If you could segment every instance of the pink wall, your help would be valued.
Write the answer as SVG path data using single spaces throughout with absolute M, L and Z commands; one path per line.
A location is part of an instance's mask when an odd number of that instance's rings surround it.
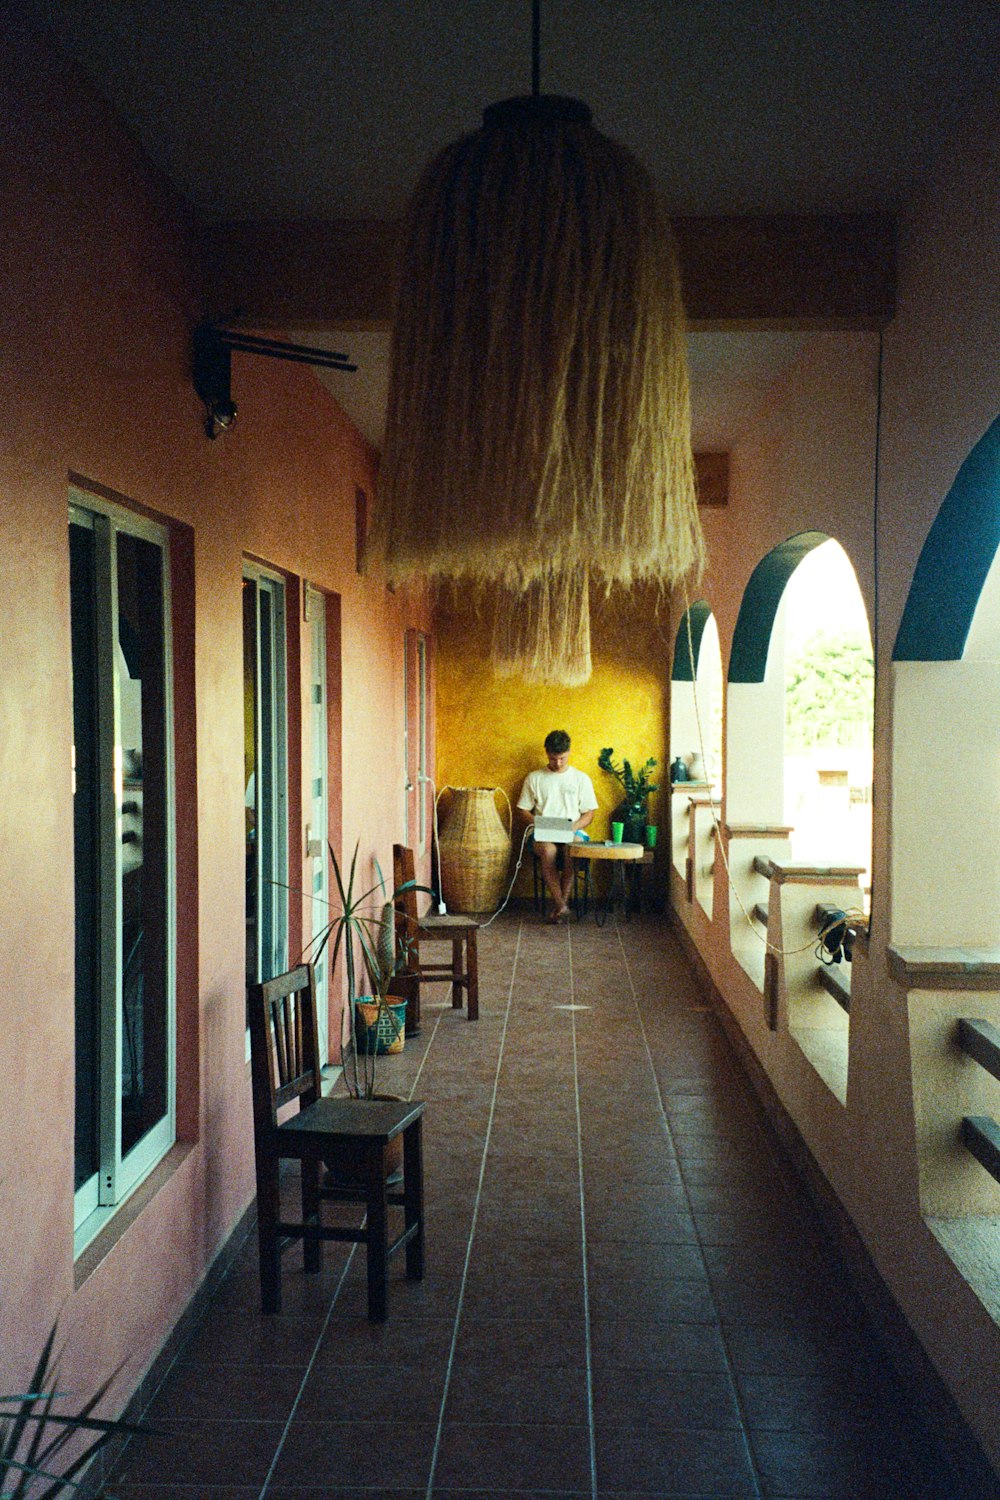
M 342 638 L 342 660 L 331 662 L 330 691 L 342 682 L 342 702 L 331 713 L 331 829 L 346 851 L 360 838 L 363 860 L 391 869 L 391 845 L 402 829 L 402 660 L 405 629 L 431 627 L 426 599 L 389 594 L 381 580 L 355 571 L 355 487 L 373 488 L 375 455 L 308 369 L 234 355 L 233 392 L 240 409 L 235 430 L 210 444 L 188 371 L 191 330 L 200 312 L 197 274 L 181 209 L 99 103 L 28 36 L 12 29 L 0 54 L 1 108 L 14 125 L 5 160 L 3 410 L 0 420 L 0 545 L 6 590 L 0 646 L 0 1058 L 3 1167 L 0 1177 L 0 1389 L 16 1389 L 57 1311 L 69 1346 L 63 1374 L 65 1386 L 87 1391 L 124 1359 L 117 1395 L 127 1395 L 165 1337 L 253 1192 L 251 1113 L 244 1040 L 244 834 L 241 565 L 248 554 L 290 576 L 290 610 L 307 580 L 331 595 L 331 639 Z M 77 1289 L 73 1253 L 73 904 L 67 509 L 70 474 L 174 524 L 178 871 L 178 1144 L 146 1206 Z M 290 766 L 300 766 L 301 694 L 294 674 L 304 637 L 290 629 Z M 303 810 L 293 775 L 291 849 L 301 862 Z

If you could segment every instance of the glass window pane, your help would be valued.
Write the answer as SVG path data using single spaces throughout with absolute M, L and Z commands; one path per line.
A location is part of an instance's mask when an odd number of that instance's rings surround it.
M 244 578 L 243 585 L 244 734 L 245 827 L 246 831 L 245 870 L 246 894 L 246 980 L 248 985 L 258 980 L 258 895 L 259 881 L 258 858 L 258 788 L 259 780 L 257 760 L 257 667 L 256 586 L 253 580 Z
M 120 1105 L 123 1157 L 168 1111 L 167 891 L 168 881 L 163 557 L 159 545 L 122 532 L 117 539 L 118 638 L 116 656 L 119 695 L 122 768 L 121 877 L 122 947 L 120 952 L 122 1052 Z
M 426 780 L 427 774 L 427 679 L 426 638 L 421 634 L 417 640 L 418 658 L 418 708 L 419 730 L 417 794 L 419 806 L 419 834 L 421 851 L 427 846 L 427 801 L 428 789 Z
M 274 977 L 275 944 L 276 936 L 274 917 L 276 892 L 275 803 L 277 768 L 274 719 L 275 697 L 274 608 L 269 588 L 259 590 L 259 650 L 260 654 L 258 739 L 260 766 L 259 794 L 260 826 L 259 832 L 260 888 L 260 935 L 261 979 Z
M 99 788 L 98 781 L 99 751 L 97 709 L 94 532 L 85 526 L 69 524 L 71 633 L 73 708 L 74 868 L 75 896 L 75 1189 L 93 1177 L 99 1166 L 98 1120 L 100 1055 L 99 916 Z

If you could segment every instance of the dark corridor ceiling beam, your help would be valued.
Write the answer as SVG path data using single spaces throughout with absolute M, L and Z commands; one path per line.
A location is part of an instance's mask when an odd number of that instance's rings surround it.
M 689 325 L 696 330 L 853 330 L 882 328 L 894 315 L 895 239 L 893 220 L 887 215 L 674 218 Z M 213 226 L 203 237 L 208 312 L 210 317 L 260 328 L 341 329 L 386 327 L 391 319 L 394 274 L 400 229 L 397 221 L 330 221 L 326 222 L 235 222 Z

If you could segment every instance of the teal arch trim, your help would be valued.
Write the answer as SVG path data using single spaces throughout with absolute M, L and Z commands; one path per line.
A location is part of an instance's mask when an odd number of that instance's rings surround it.
M 940 661 L 961 659 L 982 588 L 1000 542 L 1000 420 L 999 416 L 967 456 L 940 508 L 925 541 L 916 568 L 893 651 L 894 661 Z
M 805 556 L 817 546 L 830 539 L 826 534 L 818 531 L 806 531 L 793 536 L 777 546 L 761 560 L 750 577 L 742 600 L 731 651 L 729 683 L 759 683 L 764 681 L 769 647 L 775 616 L 788 579 Z
M 712 613 L 710 607 L 705 600 L 698 600 L 690 606 L 688 613 L 690 617 L 690 644 L 686 620 L 682 617 L 676 637 L 671 677 L 672 681 L 695 681 L 697 674 L 702 636 L 707 622 Z M 690 656 L 693 648 L 693 662 Z

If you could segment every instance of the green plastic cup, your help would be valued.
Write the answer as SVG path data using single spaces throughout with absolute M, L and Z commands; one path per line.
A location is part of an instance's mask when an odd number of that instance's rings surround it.
M 613 843 L 620 844 L 623 838 L 624 826 L 624 822 L 611 822 L 611 835 Z
M 657 836 L 657 825 L 646 825 L 645 829 L 646 843 L 647 848 L 652 849 L 656 848 Z

